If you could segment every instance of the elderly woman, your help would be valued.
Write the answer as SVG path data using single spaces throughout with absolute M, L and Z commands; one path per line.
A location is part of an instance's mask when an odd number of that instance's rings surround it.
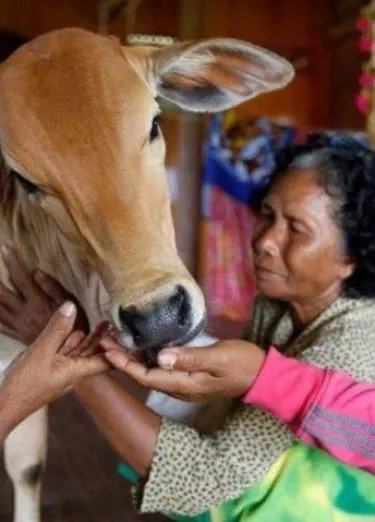
M 350 373 L 357 381 L 375 382 L 375 154 L 349 137 L 343 144 L 333 145 L 328 143 L 292 148 L 281 160 L 261 204 L 254 240 L 255 273 L 260 294 L 246 336 L 246 340 L 265 350 L 276 345 L 283 353 L 316 365 Z M 89 377 L 74 390 L 115 449 L 142 476 L 136 495 L 141 512 L 160 511 L 191 516 L 205 512 L 205 520 L 294 521 L 373 520 L 375 515 L 375 482 L 371 475 L 338 462 L 319 450 L 295 441 L 286 427 L 264 411 L 235 402 L 232 412 L 221 429 L 212 434 L 201 434 L 189 427 L 161 418 L 138 401 L 107 375 Z M 195 396 L 205 395 L 205 382 L 199 376 L 189 381 L 195 388 Z M 164 377 L 165 389 L 173 389 L 176 394 L 181 395 L 175 375 Z M 9 333 L 28 340 L 28 332 L 17 332 L 8 324 Z M 247 369 L 238 368 L 238 376 L 242 378 Z M 244 379 L 242 393 L 248 388 Z

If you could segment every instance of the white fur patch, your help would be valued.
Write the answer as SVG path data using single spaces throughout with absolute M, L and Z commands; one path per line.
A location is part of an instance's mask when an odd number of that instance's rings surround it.
M 195 402 L 187 402 L 176 399 L 164 393 L 156 391 L 151 391 L 146 401 L 146 405 L 161 416 L 166 417 L 177 422 L 183 422 L 188 424 L 192 424 L 197 416 L 206 406 L 206 402 L 193 403 Z M 204 333 L 197 336 L 197 337 L 187 344 L 187 346 L 200 347 L 211 345 L 215 343 L 218 339 L 213 337 L 206 333 Z

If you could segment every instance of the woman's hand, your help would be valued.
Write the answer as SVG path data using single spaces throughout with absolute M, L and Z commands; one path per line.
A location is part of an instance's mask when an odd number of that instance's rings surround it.
M 109 323 L 101 323 L 91 335 L 87 336 L 82 332 L 73 330 L 76 317 L 76 306 L 70 302 L 66 302 L 54 313 L 47 326 L 33 343 L 17 357 L 6 371 L 4 378 L 0 386 L 0 440 L 20 422 L 33 412 L 67 392 L 71 390 L 84 378 L 103 372 L 110 366 L 103 356 L 103 351 L 100 346 L 100 341 L 109 333 L 110 327 Z
M 134 352 L 125 352 L 112 337 L 108 337 L 100 343 L 106 351 L 106 358 L 114 366 L 132 378 L 140 384 L 146 387 L 166 392 L 178 398 L 188 401 L 200 401 L 215 396 L 223 396 L 235 398 L 243 396 L 252 385 L 265 359 L 265 352 L 257 346 L 245 341 L 225 341 L 219 342 L 209 347 L 193 348 L 184 347 L 168 348 L 161 351 L 158 356 L 159 368 L 149 369 L 134 358 Z
M 47 324 L 51 316 L 64 301 L 73 301 L 77 308 L 75 329 L 88 333 L 89 325 L 85 313 L 73 296 L 62 287 L 56 280 L 39 270 L 33 274 L 29 272 L 15 251 L 8 247 L 2 247 L 3 259 L 9 273 L 9 277 L 14 289 L 10 290 L 0 283 L 0 332 L 20 341 L 26 345 L 31 344 Z

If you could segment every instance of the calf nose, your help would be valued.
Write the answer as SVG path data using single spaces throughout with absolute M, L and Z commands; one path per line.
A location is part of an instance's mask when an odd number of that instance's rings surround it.
M 188 333 L 192 325 L 192 318 L 190 300 L 187 292 L 182 286 L 178 286 L 174 294 L 161 302 L 154 303 L 143 310 L 134 306 L 126 307 L 120 307 L 119 312 L 120 322 L 122 326 L 130 331 L 138 348 L 148 351 L 153 348 L 165 346 L 182 338 Z

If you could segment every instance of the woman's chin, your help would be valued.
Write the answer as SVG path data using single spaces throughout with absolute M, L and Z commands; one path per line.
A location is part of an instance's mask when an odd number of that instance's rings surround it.
M 266 297 L 279 300 L 284 300 L 287 294 L 286 289 L 281 285 L 271 281 L 267 280 L 259 279 L 256 284 L 257 288 L 260 293 Z

